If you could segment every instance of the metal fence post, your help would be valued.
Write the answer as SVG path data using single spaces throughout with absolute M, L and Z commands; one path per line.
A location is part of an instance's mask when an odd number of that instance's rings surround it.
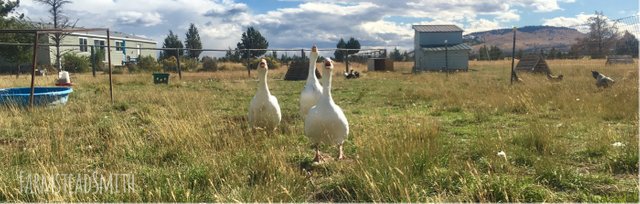
M 90 56 L 91 61 L 92 71 L 93 77 L 96 77 L 96 60 L 97 58 L 95 52 L 94 47 L 93 45 L 89 47 L 91 48 L 90 50 L 91 58 Z
M 35 72 L 37 65 L 37 52 L 39 35 L 38 31 L 35 31 L 34 34 L 33 56 L 32 62 L 31 79 L 30 92 L 29 101 L 29 105 L 30 109 L 33 108 L 34 100 L 34 95 L 35 89 L 34 85 L 35 81 Z
M 513 42 L 512 55 L 511 72 L 511 78 L 510 83 L 513 84 L 513 82 L 515 74 L 514 70 L 515 56 L 516 37 L 516 27 L 513 27 Z
M 175 51 L 176 49 L 177 69 L 179 76 L 179 78 L 181 81 L 182 77 L 180 62 L 180 48 L 176 48 Z
M 110 33 L 109 29 L 106 30 L 107 34 L 107 52 L 109 75 L 110 96 L 111 102 L 112 104 L 114 101 L 113 91 L 112 74 L 112 66 L 111 59 L 110 40 Z

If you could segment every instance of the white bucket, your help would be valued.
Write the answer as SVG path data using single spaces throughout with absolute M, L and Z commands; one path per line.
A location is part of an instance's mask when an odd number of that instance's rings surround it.
M 60 73 L 59 71 L 58 78 L 58 83 L 71 83 L 70 76 L 69 78 L 69 73 L 66 71 L 61 71 Z

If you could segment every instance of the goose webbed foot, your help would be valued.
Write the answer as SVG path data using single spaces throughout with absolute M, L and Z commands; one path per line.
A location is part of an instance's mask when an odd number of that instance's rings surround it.
M 319 148 L 318 145 L 316 145 L 314 146 L 315 152 L 315 156 L 313 160 L 314 163 L 322 163 L 324 160 L 320 154 Z
M 343 145 L 344 144 L 340 144 L 339 147 L 339 153 L 338 160 L 343 160 L 347 158 L 344 156 Z

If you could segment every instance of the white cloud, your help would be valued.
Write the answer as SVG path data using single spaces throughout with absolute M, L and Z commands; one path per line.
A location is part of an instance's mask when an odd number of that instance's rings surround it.
M 530 2 L 533 7 L 535 8 L 535 12 L 550 12 L 552 11 L 561 10 L 556 0 L 534 0 Z
M 589 18 L 594 16 L 594 14 L 587 14 L 581 13 L 573 17 L 558 17 L 547 19 L 543 19 L 543 25 L 552 26 L 567 27 L 571 27 L 576 29 L 581 32 L 585 33 L 588 32 L 589 27 L 584 24 L 587 23 Z
M 125 11 L 123 12 L 117 12 L 115 15 L 117 18 L 118 23 L 129 25 L 142 25 L 146 27 L 154 26 L 160 24 L 162 21 L 162 17 L 159 13 L 155 12 L 144 12 L 146 13 L 131 11 Z
M 466 33 L 470 33 L 480 31 L 495 29 L 503 28 L 499 22 L 485 19 L 477 19 L 479 20 L 474 20 L 470 22 L 470 26 L 467 27 L 465 31 Z
M 517 10 L 513 9 L 506 12 L 500 12 L 496 14 L 496 19 L 502 22 L 512 22 L 519 21 L 520 19 L 520 15 L 519 15 Z

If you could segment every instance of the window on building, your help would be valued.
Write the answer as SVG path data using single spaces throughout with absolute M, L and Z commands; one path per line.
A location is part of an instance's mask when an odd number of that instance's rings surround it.
M 79 48 L 80 52 L 86 52 L 88 51 L 88 47 L 87 40 L 86 38 L 79 38 Z
M 106 61 L 107 58 L 107 54 L 105 49 L 106 45 L 105 47 L 105 41 L 103 40 L 94 40 L 94 45 L 97 50 L 95 51 L 99 50 L 103 52 L 104 54 L 104 60 L 102 61 Z
M 116 41 L 115 43 L 116 49 L 116 51 L 122 51 L 123 47 L 123 45 L 124 43 L 120 41 Z

